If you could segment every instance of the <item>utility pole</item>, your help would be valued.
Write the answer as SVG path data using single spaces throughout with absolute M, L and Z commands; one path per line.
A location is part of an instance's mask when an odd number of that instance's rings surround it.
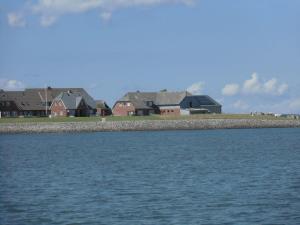
M 47 94 L 47 86 L 46 84 L 45 91 L 45 102 L 46 100 L 45 104 L 46 116 L 48 116 L 48 107 Z

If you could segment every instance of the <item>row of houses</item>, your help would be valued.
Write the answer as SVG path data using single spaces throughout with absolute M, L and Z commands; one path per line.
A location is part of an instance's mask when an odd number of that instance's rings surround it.
M 202 113 L 221 113 L 222 106 L 212 98 L 206 95 L 193 95 L 187 91 L 179 92 L 169 92 L 165 91 L 155 92 L 131 92 L 127 93 L 115 103 L 111 109 L 104 100 L 95 100 L 82 88 L 53 88 L 49 87 L 45 89 L 39 88 L 26 89 L 23 91 L 8 91 L 0 90 L 0 115 L 4 117 L 18 117 L 22 116 L 27 117 L 33 116 L 37 117 L 50 116 L 56 117 L 61 116 L 106 116 L 110 115 L 121 116 L 129 116 L 133 115 L 142 116 L 154 114 L 167 115 L 186 115 Z

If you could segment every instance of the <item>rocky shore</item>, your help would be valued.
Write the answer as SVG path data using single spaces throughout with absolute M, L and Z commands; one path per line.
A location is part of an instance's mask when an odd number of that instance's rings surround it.
M 218 129 L 232 129 L 255 128 L 285 128 L 300 127 L 300 120 L 271 120 L 249 119 L 201 119 L 197 120 L 156 120 L 134 121 L 123 121 L 91 122 L 61 122 L 23 123 L 6 123 L 0 124 L 0 134 L 17 133 L 34 133 L 57 132 L 87 132 L 110 131 L 141 131 L 164 130 L 185 130 Z

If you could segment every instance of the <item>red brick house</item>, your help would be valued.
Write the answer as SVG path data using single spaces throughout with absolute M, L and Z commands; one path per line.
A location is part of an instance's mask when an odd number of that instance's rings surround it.
M 130 92 L 128 93 L 116 102 L 113 108 L 113 115 L 119 116 L 138 115 L 147 115 L 156 114 L 174 116 L 195 114 L 198 113 L 221 113 L 221 105 L 214 100 L 210 97 L 206 95 L 193 95 L 190 93 L 185 91 L 181 92 L 172 92 L 162 91 L 160 92 Z
M 52 117 L 58 117 L 58 116 L 62 117 L 71 116 L 88 116 L 90 115 L 90 111 L 88 106 L 83 97 L 78 93 L 74 93 L 70 91 L 66 92 L 63 92 L 56 97 L 53 101 L 50 107 Z
M 154 106 L 154 101 L 156 97 L 156 93 L 142 92 L 129 92 L 119 100 L 116 102 L 113 108 L 113 115 L 118 116 L 142 115 L 147 115 L 154 114 L 157 110 Z

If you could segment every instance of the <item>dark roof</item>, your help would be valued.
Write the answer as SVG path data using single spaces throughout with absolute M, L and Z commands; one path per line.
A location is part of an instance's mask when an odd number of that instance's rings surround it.
M 220 104 L 212 98 L 210 96 L 206 95 L 195 95 L 191 96 L 187 96 L 186 98 L 189 102 L 189 99 L 193 100 L 192 99 L 196 100 L 199 104 L 199 105 L 204 106 L 211 106 L 215 105 L 220 106 Z
M 0 93 L 0 101 L 14 101 L 19 109 L 22 110 L 44 110 L 45 108 L 46 97 L 46 93 L 45 89 L 41 88 L 32 88 L 30 89 L 26 89 L 23 91 L 5 91 Z M 61 93 L 70 91 L 74 93 L 78 93 L 82 96 L 89 107 L 93 109 L 97 107 L 96 106 L 95 102 L 91 96 L 82 88 L 47 88 L 47 100 L 48 102 L 52 102 L 54 98 L 55 98 Z
M 52 102 L 54 98 L 58 96 L 61 93 L 70 91 L 74 93 L 80 93 L 80 94 L 84 99 L 86 103 L 91 107 L 89 108 L 96 108 L 96 105 L 94 99 L 82 88 L 54 88 L 48 87 L 47 90 L 47 95 L 48 101 L 50 101 Z M 39 88 L 35 88 L 33 89 L 25 89 L 25 92 L 31 92 L 40 93 L 43 99 L 45 99 L 45 89 Z
M 53 101 L 60 100 L 63 102 L 67 110 L 68 109 L 77 109 L 79 105 L 83 99 L 83 98 L 80 93 L 76 92 L 77 93 L 67 92 L 63 92 L 59 94 Z
M 104 100 L 97 100 L 95 101 L 96 105 L 96 108 L 103 109 L 110 109 L 110 108 Z
M 11 101 L 15 102 L 16 106 L 21 110 L 44 110 L 45 108 L 45 104 L 42 100 L 41 102 L 39 95 L 32 92 L 18 91 L 9 91 L 5 92 L 2 92 L 0 95 L 0 101 Z

